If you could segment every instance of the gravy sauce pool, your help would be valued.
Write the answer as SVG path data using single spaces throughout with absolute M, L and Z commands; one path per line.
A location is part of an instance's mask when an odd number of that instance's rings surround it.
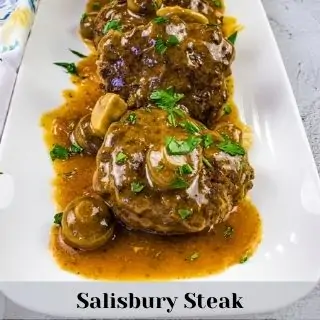
M 244 200 L 226 222 L 216 226 L 214 231 L 194 235 L 166 237 L 144 233 L 128 231 L 119 224 L 116 229 L 116 235 L 113 240 L 108 242 L 105 248 L 92 252 L 86 252 L 72 249 L 61 241 L 59 229 L 53 226 L 51 236 L 50 247 L 57 262 L 62 269 L 93 279 L 120 280 L 160 280 L 179 279 L 206 276 L 219 272 L 237 263 L 243 263 L 253 254 L 261 239 L 261 221 L 258 212 L 250 200 Z M 73 90 L 66 90 L 63 94 L 65 100 L 64 104 L 57 109 L 44 115 L 41 122 L 45 132 L 45 141 L 50 151 L 55 143 L 66 147 L 70 146 L 69 135 L 81 117 L 91 112 L 96 102 L 103 92 L 95 80 L 96 58 L 93 54 L 78 64 L 79 77 L 72 77 L 72 82 L 77 87 Z M 53 164 L 56 175 L 53 182 L 55 203 L 57 204 L 57 212 L 63 211 L 67 204 L 78 196 L 92 194 L 92 178 L 96 164 L 95 157 L 80 155 L 75 155 L 65 161 L 55 160 Z M 239 119 L 236 106 L 230 100 L 229 104 L 232 108 L 232 113 L 227 116 L 229 121 L 242 127 L 245 137 L 247 131 Z M 231 77 L 228 81 L 229 92 L 232 97 L 233 83 Z

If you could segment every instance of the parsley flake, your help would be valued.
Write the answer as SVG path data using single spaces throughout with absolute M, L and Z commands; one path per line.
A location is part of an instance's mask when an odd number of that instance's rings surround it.
M 177 140 L 173 137 L 168 137 L 166 140 L 166 144 L 167 150 L 170 155 L 184 155 L 190 153 L 200 144 L 202 140 L 200 137 L 190 136 L 185 140 L 179 141 Z
M 63 214 L 61 211 L 60 213 L 58 213 L 54 215 L 54 224 L 61 225 L 62 218 Z
M 132 124 L 135 124 L 136 122 L 137 117 L 135 113 L 132 112 L 132 114 L 131 112 L 127 118 L 127 121 Z
M 170 35 L 166 41 L 161 38 L 157 38 L 155 42 L 155 50 L 161 55 L 165 53 L 168 48 L 168 47 L 172 47 L 178 45 L 179 43 L 179 39 L 174 35 Z
M 206 134 L 202 136 L 202 141 L 204 148 L 209 148 L 214 142 L 212 136 L 208 134 Z
M 126 154 L 122 152 L 118 152 L 116 156 L 116 163 L 119 164 L 124 164 L 127 159 L 128 158 Z
M 188 133 L 193 134 L 199 133 L 201 129 L 194 123 L 190 121 L 187 121 L 180 123 L 180 126 L 185 129 Z
M 178 177 L 171 183 L 171 187 L 174 189 L 187 189 L 185 188 L 189 187 L 188 183 L 183 179 L 179 177 Z
M 145 186 L 142 183 L 138 182 L 132 182 L 131 185 L 131 191 L 135 193 L 139 193 L 143 190 Z
M 69 154 L 68 149 L 60 145 L 56 144 L 55 144 L 50 152 L 50 156 L 52 160 L 53 161 L 57 159 L 64 160 L 68 159 L 69 158 Z
M 78 75 L 77 67 L 76 67 L 75 63 L 56 62 L 55 64 L 54 62 L 54 64 L 63 68 L 67 71 L 65 72 L 71 74 L 75 75 Z
M 234 156 L 238 155 L 242 156 L 246 154 L 245 150 L 239 143 L 232 141 L 225 135 L 224 136 L 224 141 L 220 142 L 217 146 L 220 150 L 232 156 Z
M 242 264 L 248 261 L 249 257 L 249 253 L 247 251 L 240 259 L 239 263 Z
M 77 56 L 81 58 L 86 58 L 87 56 L 81 53 L 80 53 L 77 51 L 70 49 L 69 50 L 70 52 Z
M 170 20 L 166 17 L 157 17 L 153 19 L 153 22 L 157 24 L 161 24 L 166 23 Z
M 234 233 L 234 231 L 233 227 L 229 226 L 226 226 L 225 230 L 224 231 L 224 237 L 227 239 L 232 237 Z
M 228 37 L 228 41 L 234 45 L 236 41 L 238 33 L 239 32 L 236 32 L 234 33 Z
M 193 169 L 189 164 L 185 164 L 181 166 L 178 169 L 180 175 L 183 175 L 192 174 L 193 170 Z
M 80 154 L 84 149 L 78 145 L 76 144 L 72 144 L 70 148 L 69 149 L 69 153 L 74 154 Z
M 188 209 L 180 209 L 179 208 L 178 213 L 180 216 L 182 220 L 184 220 L 188 218 L 192 215 L 192 211 Z
M 231 105 L 226 104 L 223 108 L 223 111 L 225 115 L 227 115 L 231 114 L 232 110 L 230 106 Z
M 206 167 L 207 166 L 209 168 L 213 168 L 212 164 L 209 162 L 209 160 L 204 157 L 203 158 L 202 160 Z
M 122 27 L 121 22 L 118 20 L 110 20 L 110 21 L 106 23 L 103 29 L 103 34 L 105 34 L 110 30 L 112 30 L 121 31 Z

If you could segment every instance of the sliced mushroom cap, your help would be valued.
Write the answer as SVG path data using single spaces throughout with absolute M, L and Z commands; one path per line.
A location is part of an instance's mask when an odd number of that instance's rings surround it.
M 103 142 L 103 139 L 98 136 L 95 135 L 92 128 L 91 123 L 91 115 L 89 114 L 81 118 L 81 119 L 75 128 L 73 132 L 71 137 L 71 141 L 76 144 L 83 148 L 86 153 L 95 155 L 97 153 Z
M 190 154 L 186 155 L 169 155 L 165 147 L 164 146 L 161 150 L 151 149 L 148 152 L 146 156 L 146 165 L 147 174 L 150 184 L 162 190 L 176 189 L 177 186 L 175 184 L 178 179 L 182 180 L 189 185 L 190 185 L 192 181 L 199 171 L 201 167 L 201 148 L 193 150 Z
M 156 12 L 157 16 L 167 16 L 176 15 L 186 22 L 191 22 L 189 23 L 195 22 L 205 24 L 209 24 L 209 21 L 207 17 L 200 13 L 190 9 L 183 8 L 179 6 L 167 6 L 169 7 L 165 7 L 161 8 Z
M 111 93 L 107 93 L 98 100 L 92 112 L 91 117 L 91 125 L 94 133 L 99 137 L 103 138 L 107 131 L 111 123 L 119 120 L 123 114 L 127 111 L 127 104 L 119 95 Z
M 98 196 L 86 196 L 77 198 L 71 202 L 68 205 L 63 213 L 61 225 L 61 232 L 64 242 L 74 248 L 86 250 L 94 250 L 104 245 L 112 238 L 114 231 L 114 219 L 106 203 Z

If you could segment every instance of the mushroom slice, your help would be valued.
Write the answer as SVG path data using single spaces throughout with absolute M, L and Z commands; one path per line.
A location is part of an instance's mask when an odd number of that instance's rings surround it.
M 187 22 L 196 22 L 204 24 L 209 24 L 209 20 L 202 14 L 193 10 L 180 7 L 181 6 L 167 6 L 169 7 L 165 7 L 161 8 L 156 12 L 157 16 L 167 16 L 176 15 L 180 17 L 183 20 Z
M 119 95 L 111 93 L 107 93 L 99 99 L 93 109 L 91 116 L 91 125 L 94 132 L 97 136 L 103 137 L 107 131 L 111 123 L 119 120 L 123 114 L 127 111 L 127 104 Z

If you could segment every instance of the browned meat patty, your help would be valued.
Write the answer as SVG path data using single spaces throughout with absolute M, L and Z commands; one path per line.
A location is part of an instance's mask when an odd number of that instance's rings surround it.
M 94 189 L 103 196 L 112 209 L 117 218 L 125 224 L 128 228 L 164 234 L 177 234 L 198 232 L 210 228 L 227 218 L 228 215 L 252 187 L 253 170 L 249 164 L 244 150 L 240 144 L 230 138 L 237 136 L 229 126 L 225 131 L 221 128 L 223 135 L 206 129 L 199 123 L 180 112 L 173 124 L 167 111 L 152 107 L 148 109 L 143 108 L 125 114 L 120 122 L 113 123 L 106 134 L 104 142 L 97 156 L 97 170 L 94 176 Z
M 225 80 L 230 73 L 230 66 L 234 57 L 234 48 L 223 36 L 219 27 L 195 23 L 186 23 L 177 16 L 172 16 L 169 22 L 159 24 L 152 22 L 146 25 L 139 26 L 127 32 L 110 31 L 100 42 L 98 48 L 99 58 L 97 62 L 100 76 L 105 85 L 106 91 L 119 94 L 128 104 L 130 108 L 140 108 L 148 105 L 151 92 L 157 89 L 164 89 L 171 87 L 185 96 L 180 102 L 188 109 L 191 116 L 211 127 L 227 99 L 227 92 Z

